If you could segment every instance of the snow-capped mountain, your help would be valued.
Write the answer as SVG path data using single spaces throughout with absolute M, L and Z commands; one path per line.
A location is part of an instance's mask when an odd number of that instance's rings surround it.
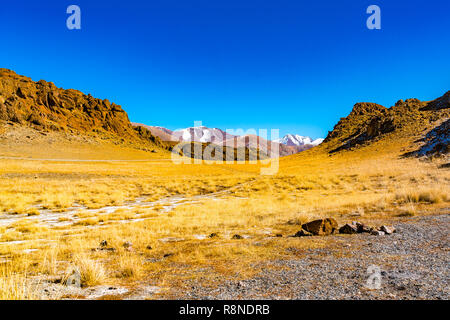
M 309 145 L 316 146 L 323 142 L 324 139 L 321 138 L 313 140 L 310 137 L 297 135 L 288 134 L 283 137 L 283 138 L 275 140 L 274 141 L 285 145 L 292 146 L 300 146 Z
M 236 136 L 231 135 L 220 129 L 216 128 L 210 128 L 203 126 L 199 126 L 197 127 L 192 127 L 173 131 L 172 135 L 175 139 L 173 140 L 184 141 L 207 142 L 213 142 L 217 143 L 222 142 Z
M 213 143 L 236 148 L 240 148 L 244 147 L 265 150 L 271 157 L 280 156 L 284 156 L 297 153 L 309 149 L 322 143 L 324 139 L 319 139 L 313 140 L 309 137 L 289 134 L 280 139 L 271 141 L 255 135 L 249 135 L 239 136 L 229 134 L 222 130 L 217 128 L 209 128 L 205 126 L 190 127 L 173 131 L 163 127 L 155 126 L 149 126 L 137 123 L 133 123 L 134 126 L 142 126 L 150 130 L 153 135 L 157 136 L 164 141 L 181 141 L 190 142 L 190 141 L 206 143 Z

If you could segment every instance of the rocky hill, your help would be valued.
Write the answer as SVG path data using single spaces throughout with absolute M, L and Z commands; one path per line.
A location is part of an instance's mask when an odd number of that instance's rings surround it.
M 153 135 L 158 137 L 163 141 L 177 141 L 172 135 L 173 131 L 170 130 L 166 128 L 157 126 L 151 126 L 139 123 L 132 123 L 133 127 L 143 127 L 149 130 L 152 134 Z
M 393 141 L 400 137 L 411 137 L 417 150 L 407 155 L 430 155 L 447 154 L 449 149 L 449 139 L 450 91 L 441 97 L 432 101 L 422 101 L 415 99 L 400 100 L 393 106 L 389 108 L 373 103 L 356 103 L 349 115 L 339 121 L 328 135 L 320 147 L 331 153 L 363 147 L 381 139 L 389 139 Z
M 27 77 L 18 75 L 13 71 L 6 69 L 0 69 L 0 122 L 16 124 L 45 132 L 61 132 L 70 134 L 109 137 L 122 142 L 133 143 L 140 147 L 147 145 L 165 148 L 164 143 L 145 128 L 134 128 L 130 122 L 127 113 L 118 105 L 106 99 L 102 100 L 72 89 L 64 89 L 56 87 L 54 83 L 43 80 L 36 82 Z

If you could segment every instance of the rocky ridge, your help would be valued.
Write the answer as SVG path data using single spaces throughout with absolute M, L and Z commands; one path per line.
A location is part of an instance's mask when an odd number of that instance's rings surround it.
M 415 99 L 399 100 L 394 106 L 387 108 L 378 104 L 365 102 L 355 104 L 350 114 L 346 117 L 341 119 L 328 134 L 321 147 L 326 149 L 331 153 L 358 148 L 380 139 L 387 139 L 396 135 L 410 136 L 412 137 L 423 132 L 423 140 L 415 142 L 425 142 L 425 146 L 419 146 L 417 152 L 411 154 L 416 155 L 431 155 L 444 154 L 448 153 L 449 132 L 448 125 L 448 120 L 450 117 L 450 91 L 439 98 L 432 101 L 422 101 Z
M 30 78 L 18 75 L 14 71 L 0 68 L 0 121 L 30 127 L 40 131 L 50 131 L 77 134 L 84 134 L 115 137 L 120 141 L 128 140 L 144 144 L 164 146 L 160 139 L 152 135 L 150 131 L 144 128 L 133 128 L 126 113 L 121 106 L 111 102 L 107 99 L 102 100 L 75 90 L 58 88 L 54 83 L 41 80 L 35 82 Z

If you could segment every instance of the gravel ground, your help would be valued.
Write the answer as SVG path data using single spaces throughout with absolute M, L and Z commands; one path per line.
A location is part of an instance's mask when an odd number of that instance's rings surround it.
M 176 292 L 175 297 L 183 299 L 445 299 L 449 299 L 450 275 L 449 236 L 450 214 L 434 216 L 415 217 L 403 222 L 393 223 L 398 232 L 392 235 L 376 236 L 365 234 L 329 236 L 331 245 L 321 249 L 299 250 L 299 259 L 294 260 L 278 261 L 256 266 L 262 270 L 257 277 L 248 280 L 223 282 L 215 288 L 200 285 L 193 282 L 188 292 Z M 379 288 L 367 286 L 368 277 L 372 274 L 372 279 L 382 279 Z M 371 273 L 367 273 L 370 266 L 375 266 Z M 379 278 L 375 271 L 379 268 Z M 298 250 L 293 247 L 288 250 Z

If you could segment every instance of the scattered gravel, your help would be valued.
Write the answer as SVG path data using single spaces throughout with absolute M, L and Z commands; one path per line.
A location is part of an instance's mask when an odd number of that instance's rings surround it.
M 394 224 L 398 232 L 391 235 L 377 236 L 366 234 L 329 236 L 331 245 L 326 248 L 301 250 L 294 247 L 288 249 L 296 252 L 300 257 L 294 260 L 278 261 L 262 264 L 254 267 L 260 268 L 261 272 L 258 276 L 248 280 L 223 282 L 214 288 L 201 285 L 197 282 L 192 282 L 189 292 L 173 292 L 177 298 L 186 299 L 445 299 L 449 299 L 450 278 L 449 269 L 450 263 L 449 248 L 450 214 L 434 216 L 416 217 Z M 371 279 L 378 279 L 376 269 L 378 268 L 381 281 L 378 290 L 375 282 L 371 281 L 375 286 L 367 287 L 368 278 L 372 274 Z M 371 274 L 367 271 L 372 265 Z

